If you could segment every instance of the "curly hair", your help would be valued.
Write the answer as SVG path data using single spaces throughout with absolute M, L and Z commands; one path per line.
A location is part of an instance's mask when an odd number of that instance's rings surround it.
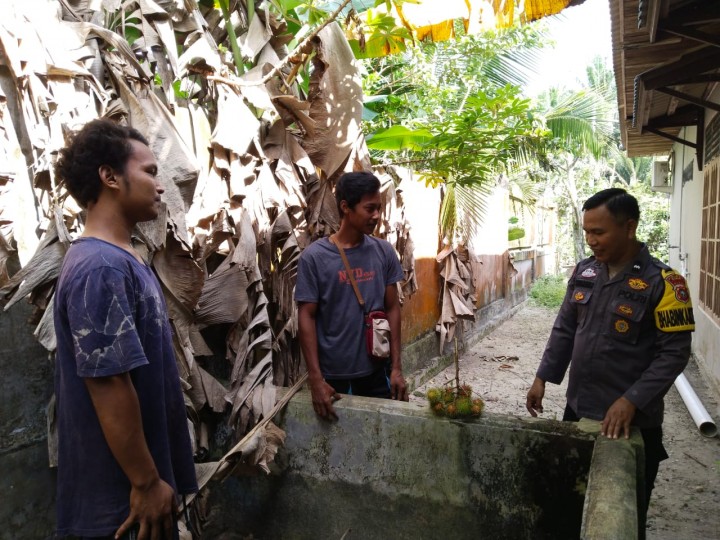
M 97 119 L 88 123 L 71 137 L 66 147 L 60 150 L 58 159 L 55 165 L 55 173 L 58 180 L 64 184 L 69 192 L 83 208 L 97 201 L 102 188 L 102 184 L 98 169 L 105 164 L 121 174 L 124 173 L 127 162 L 133 151 L 130 141 L 135 140 L 149 146 L 148 142 L 142 134 L 133 128 L 120 125 L 106 119 Z

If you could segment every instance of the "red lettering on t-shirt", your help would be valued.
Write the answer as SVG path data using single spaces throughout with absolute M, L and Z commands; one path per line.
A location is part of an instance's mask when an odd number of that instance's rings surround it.
M 362 282 L 375 280 L 374 279 L 376 273 L 374 270 L 366 271 L 363 270 L 362 267 L 358 267 L 352 269 L 356 282 Z M 350 282 L 348 278 L 347 271 L 341 269 L 338 273 L 338 279 L 339 283 L 348 283 Z

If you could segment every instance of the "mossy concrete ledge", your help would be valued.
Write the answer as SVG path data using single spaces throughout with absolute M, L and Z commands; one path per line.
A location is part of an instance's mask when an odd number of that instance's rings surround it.
M 639 531 L 639 522 L 644 522 L 644 450 L 642 438 L 638 430 L 634 428 L 630 439 L 610 439 L 599 435 L 599 423 L 582 419 L 580 428 L 597 436 L 592 458 L 585 501 L 581 534 L 582 540 L 636 540 L 639 536 L 644 537 L 644 531 Z
M 315 416 L 307 390 L 293 397 L 278 423 L 288 433 L 285 445 L 276 458 L 276 468 L 270 476 L 235 477 L 211 488 L 209 521 L 204 537 L 275 539 L 439 539 L 549 539 L 578 538 L 580 534 L 585 490 L 596 436 L 581 431 L 575 424 L 488 414 L 471 422 L 436 417 L 423 405 L 345 396 L 336 404 L 339 420 L 325 423 Z

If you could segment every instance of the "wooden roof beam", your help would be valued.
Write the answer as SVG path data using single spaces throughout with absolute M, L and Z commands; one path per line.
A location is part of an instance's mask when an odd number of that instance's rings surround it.
M 720 38 L 715 35 L 690 28 L 689 27 L 675 24 L 670 24 L 668 25 L 662 25 L 661 30 L 670 34 L 679 36 L 694 40 L 699 42 L 708 44 L 716 47 L 720 47 Z
M 651 91 L 656 90 L 678 99 L 704 107 L 720 111 L 720 105 L 668 87 L 679 84 L 685 78 L 720 68 L 720 50 L 709 46 L 683 56 L 679 60 L 645 72 L 636 76 L 634 81 L 633 102 L 633 116 L 632 125 L 641 135 L 647 122 L 649 113 L 649 107 L 652 100 Z
M 649 11 L 649 2 L 641 0 L 637 4 L 637 28 L 644 28 L 648 25 Z
M 716 72 L 706 74 L 692 75 L 677 81 L 680 84 L 688 85 L 695 84 L 703 84 L 716 82 L 720 82 L 720 73 Z
M 707 46 L 697 51 L 684 55 L 679 60 L 658 67 L 638 75 L 637 77 L 641 79 L 646 90 L 650 90 L 662 87 L 670 86 L 687 77 L 704 73 L 720 68 L 720 49 L 711 46 Z
M 705 124 L 705 108 L 689 105 L 681 108 L 672 118 L 668 117 L 652 119 L 645 128 L 646 131 L 692 148 L 696 150 L 696 162 L 698 166 L 698 170 L 703 171 Z M 696 141 L 692 142 L 687 140 L 660 130 L 660 128 L 689 126 L 693 124 L 696 128 Z
M 703 114 L 703 109 L 696 105 L 687 105 L 678 108 L 674 114 L 653 118 L 648 121 L 647 128 L 652 127 L 656 129 L 672 127 L 683 127 L 692 125 L 695 126 Z
M 647 93 L 645 90 L 644 84 L 640 76 L 636 76 L 634 80 L 633 97 L 633 106 L 632 127 L 638 130 L 641 135 L 643 127 L 643 120 L 647 99 Z
M 650 43 L 655 43 L 656 40 L 658 27 L 660 19 L 661 9 L 661 0 L 653 0 L 649 7 L 648 12 L 648 16 L 649 38 Z
M 720 111 L 720 104 L 708 101 L 691 95 L 684 92 L 680 92 L 670 88 L 662 87 L 655 90 L 662 93 L 663 93 L 700 106 L 706 108 L 717 111 Z
M 714 1 L 702 0 L 695 0 L 695 2 L 678 8 L 668 13 L 667 18 L 676 24 L 683 25 L 697 25 L 706 24 L 714 22 L 720 22 L 720 3 Z
M 646 126 L 646 131 L 681 144 L 697 149 L 697 143 L 693 142 L 687 140 L 662 131 L 653 127 Z

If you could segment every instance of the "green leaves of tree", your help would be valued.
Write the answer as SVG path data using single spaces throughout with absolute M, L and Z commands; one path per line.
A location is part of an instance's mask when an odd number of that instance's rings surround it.
M 524 147 L 530 139 L 542 137 L 543 133 L 539 128 L 531 112 L 530 100 L 520 97 L 518 88 L 508 85 L 501 88 L 485 91 L 479 90 L 465 100 L 462 110 L 448 113 L 441 119 L 420 119 L 416 121 L 417 129 L 412 129 L 399 124 L 378 131 L 367 138 L 369 148 L 376 150 L 408 150 L 417 170 L 433 172 L 427 175 L 431 183 L 452 182 L 467 187 L 480 185 L 502 172 L 507 172 L 514 163 L 518 163 Z
M 523 27 L 471 36 L 461 36 L 457 40 L 439 43 L 422 43 L 400 55 L 366 61 L 365 91 L 372 97 L 365 105 L 377 114 L 364 126 L 369 133 L 368 146 L 378 160 L 411 166 L 428 185 L 445 187 L 440 219 L 443 235 L 449 238 L 465 238 L 483 218 L 486 199 L 501 174 L 515 175 L 527 168 L 537 155 L 544 155 L 548 132 L 532 109 L 530 101 L 523 98 L 517 85 L 532 70 L 533 50 L 540 41 L 537 29 Z
M 424 145 L 427 165 L 441 176 L 454 179 L 456 183 L 465 186 L 480 185 L 492 179 L 498 174 L 507 171 L 510 164 L 517 161 L 518 151 L 524 139 L 536 136 L 536 127 L 530 111 L 530 101 L 520 97 L 518 89 L 509 85 L 493 91 L 479 91 L 467 99 L 461 112 L 447 115 L 445 122 L 433 123 L 437 134 Z
M 405 41 L 413 39 L 410 33 L 405 27 L 398 26 L 395 18 L 381 11 L 371 9 L 366 12 L 365 27 L 370 30 L 370 34 L 363 43 L 356 39 L 348 40 L 356 58 L 373 58 L 396 54 L 406 50 Z
M 380 130 L 368 136 L 366 141 L 369 148 L 377 150 L 401 150 L 405 149 L 413 151 L 422 151 L 426 144 L 433 138 L 433 134 L 429 130 L 424 128 L 413 130 L 401 125 L 395 125 L 387 129 Z

